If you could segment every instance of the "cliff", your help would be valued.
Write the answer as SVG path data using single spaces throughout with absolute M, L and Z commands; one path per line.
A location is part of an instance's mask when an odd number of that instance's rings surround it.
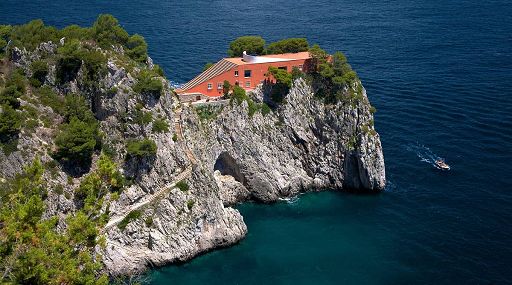
M 327 104 L 315 94 L 311 85 L 306 79 L 297 78 L 286 96 L 286 101 L 267 112 L 252 112 L 249 107 L 250 101 L 260 104 L 268 99 L 269 86 L 261 86 L 241 102 L 232 101 L 201 107 L 180 103 L 164 77 L 153 75 L 164 86 L 158 97 L 137 91 L 136 86 L 142 72 L 155 69 L 150 59 L 143 65 L 130 66 L 123 50 L 107 51 L 99 49 L 107 59 L 104 73 L 99 73 L 96 89 L 86 85 L 87 71 L 83 64 L 74 78 L 64 84 L 56 79 L 56 61 L 48 60 L 49 70 L 42 83 L 61 96 L 70 92 L 84 95 L 99 124 L 103 152 L 108 152 L 122 174 L 130 180 L 119 193 L 107 193 L 102 203 L 100 213 L 108 215 L 107 221 L 99 228 L 98 236 L 105 236 L 105 245 L 96 247 L 96 252 L 101 254 L 107 270 L 111 275 L 128 274 L 153 266 L 188 260 L 203 252 L 236 243 L 246 235 L 247 228 L 240 213 L 230 206 L 244 201 L 251 200 L 268 203 L 303 192 L 332 189 L 365 192 L 378 192 L 385 187 L 384 161 L 379 135 L 374 129 L 371 108 L 364 88 L 360 100 Z M 29 106 L 39 114 L 38 123 L 32 130 L 22 127 L 17 147 L 12 153 L 0 152 L 1 177 L 7 179 L 20 172 L 38 156 L 45 165 L 51 165 L 51 171 L 45 172 L 44 178 L 49 188 L 44 217 L 59 216 L 59 227 L 66 228 L 66 215 L 72 215 L 81 208 L 75 193 L 87 176 L 98 169 L 99 150 L 93 154 L 90 167 L 71 172 L 65 164 L 55 163 L 55 137 L 65 117 L 38 100 L 32 88 L 28 87 L 25 95 L 20 100 L 22 106 Z M 52 58 L 63 43 L 42 43 L 33 53 L 16 47 L 3 65 L 23 69 L 28 79 L 32 74 L 31 66 L 35 60 Z M 126 144 L 130 141 L 148 138 L 156 144 L 155 155 L 136 157 L 129 155 Z M 156 120 L 167 122 L 167 129 L 156 131 Z M 150 120 L 140 120 L 141 114 Z M 43 120 L 51 121 L 44 125 Z

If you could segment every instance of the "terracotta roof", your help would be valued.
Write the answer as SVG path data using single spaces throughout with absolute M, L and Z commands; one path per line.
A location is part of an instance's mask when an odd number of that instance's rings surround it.
M 206 70 L 187 83 L 183 85 L 180 89 L 180 91 L 185 91 L 194 87 L 202 83 L 223 73 L 227 71 L 236 66 L 236 64 L 226 60 L 227 59 L 223 59 Z

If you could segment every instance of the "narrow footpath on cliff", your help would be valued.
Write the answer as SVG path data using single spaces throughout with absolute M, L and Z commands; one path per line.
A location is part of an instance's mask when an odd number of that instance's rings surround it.
M 174 119 L 175 129 L 179 144 L 180 144 L 190 162 L 190 164 L 179 174 L 176 177 L 172 182 L 165 186 L 155 193 L 144 196 L 138 203 L 131 205 L 123 210 L 121 213 L 118 213 L 110 218 L 109 222 L 105 225 L 101 231 L 101 233 L 107 232 L 110 228 L 116 225 L 124 219 L 131 212 L 139 209 L 151 203 L 160 198 L 164 195 L 168 193 L 175 188 L 177 183 L 187 178 L 192 172 L 193 165 L 197 163 L 196 159 L 192 152 L 188 147 L 183 135 L 182 128 L 182 109 L 181 104 L 175 111 L 175 115 Z

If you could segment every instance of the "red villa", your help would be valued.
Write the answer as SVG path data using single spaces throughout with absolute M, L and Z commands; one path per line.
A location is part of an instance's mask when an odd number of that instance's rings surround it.
M 203 99 L 214 99 L 223 95 L 223 84 L 225 80 L 229 81 L 232 85 L 238 85 L 248 91 L 252 90 L 266 79 L 274 80 L 271 78 L 267 77 L 268 67 L 276 67 L 291 72 L 293 67 L 297 67 L 301 70 L 307 70 L 311 58 L 309 52 L 304 52 L 255 56 L 248 55 L 244 52 L 243 57 L 231 58 L 224 58 L 200 74 L 180 88 L 176 90 L 182 101 L 195 101 Z

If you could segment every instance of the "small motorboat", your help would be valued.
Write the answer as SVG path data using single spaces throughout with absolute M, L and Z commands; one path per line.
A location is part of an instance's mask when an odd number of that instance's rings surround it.
M 435 162 L 435 164 L 439 169 L 444 170 L 450 170 L 450 166 L 448 164 L 447 165 L 443 159 L 437 159 Z

